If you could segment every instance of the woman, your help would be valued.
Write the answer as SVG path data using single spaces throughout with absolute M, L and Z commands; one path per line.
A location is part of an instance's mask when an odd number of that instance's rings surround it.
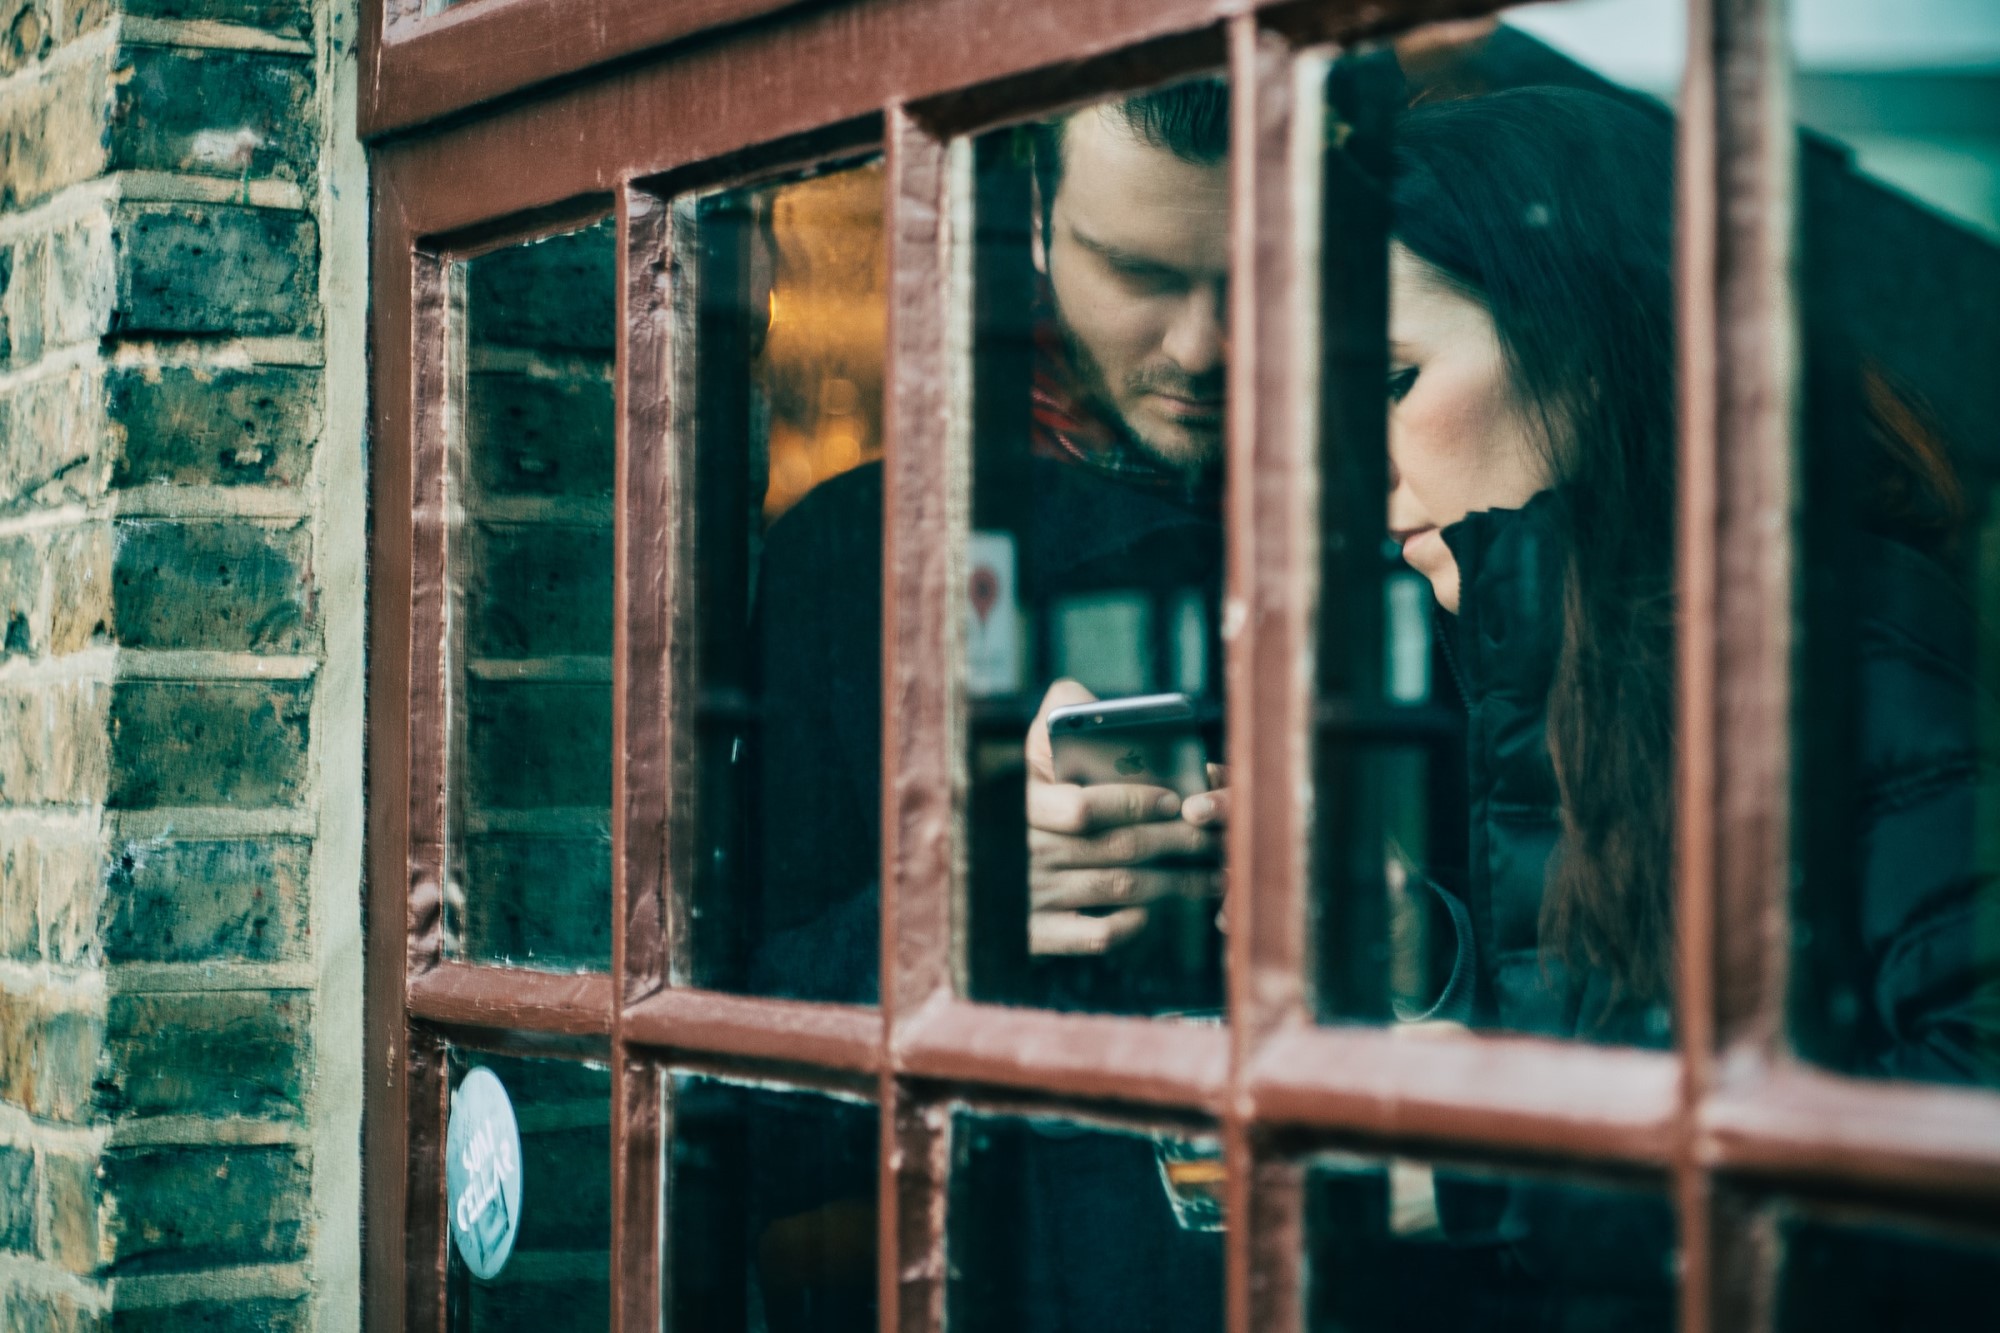
M 1448 613 L 1447 646 L 1468 711 L 1471 818 L 1467 895 L 1472 937 L 1455 987 L 1465 1018 L 1505 1028 L 1650 1045 L 1667 1044 L 1673 955 L 1673 538 L 1675 478 L 1671 126 L 1662 114 L 1574 88 L 1527 88 L 1418 107 L 1399 121 L 1393 154 L 1388 528 Z M 1979 1013 L 1973 926 L 1975 739 L 1968 614 L 1944 570 L 1913 543 L 1947 526 L 1952 487 L 1941 449 L 1877 376 L 1850 439 L 1814 439 L 1814 447 L 1870 454 L 1871 491 L 1840 539 L 1863 552 L 1854 640 L 1827 646 L 1857 659 L 1856 905 L 1870 976 L 1857 988 L 1870 1008 L 1846 1061 L 1872 1072 L 1924 1078 L 1992 1078 L 1994 1017 Z M 1826 339 L 1810 341 L 1808 360 L 1831 356 Z
M 1397 120 L 1392 151 L 1387 525 L 1406 562 L 1432 583 L 1453 684 L 1466 708 L 1469 824 L 1463 879 L 1441 867 L 1458 961 L 1431 1016 L 1544 1035 L 1656 1046 L 1669 1045 L 1673 969 L 1675 368 L 1672 281 L 1672 127 L 1665 114 L 1594 92 L 1540 86 L 1418 106 Z M 1837 1061 L 1860 1072 L 1935 1079 L 1993 1079 L 1999 1047 L 1991 963 L 1974 955 L 1976 750 L 1968 607 L 1927 552 L 1948 538 L 1954 492 L 1940 447 L 1878 376 L 1839 374 L 1834 339 L 1808 333 L 1812 385 L 1868 384 L 1845 415 L 1830 397 L 1808 406 L 1812 447 L 1855 459 L 1843 471 L 1868 480 L 1864 502 L 1829 525 L 1854 570 L 1852 638 L 1824 644 L 1815 664 L 1849 661 L 1857 716 L 1852 855 L 1844 882 L 1804 884 L 1801 907 L 1854 921 L 1857 1018 Z M 1400 1289 L 1429 1292 L 1392 1322 L 1411 1329 L 1478 1319 L 1493 1327 L 1667 1327 L 1673 1223 L 1663 1201 L 1540 1185 L 1497 1187 L 1440 1181 L 1436 1199 L 1452 1255 L 1392 1244 L 1382 1263 L 1454 1267 L 1447 1280 L 1399 1282 Z

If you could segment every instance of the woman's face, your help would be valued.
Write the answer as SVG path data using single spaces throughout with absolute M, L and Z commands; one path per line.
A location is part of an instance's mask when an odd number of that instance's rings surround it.
M 1431 581 L 1440 605 L 1455 613 L 1459 606 L 1459 570 L 1439 532 L 1474 511 L 1517 508 L 1549 484 L 1547 469 L 1507 371 L 1496 331 L 1486 306 L 1458 291 L 1401 245 L 1392 243 L 1390 261 L 1389 491 L 1387 525 L 1408 563 Z

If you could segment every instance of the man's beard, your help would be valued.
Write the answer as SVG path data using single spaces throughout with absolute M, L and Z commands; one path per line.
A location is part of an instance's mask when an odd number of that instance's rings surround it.
M 1220 424 L 1208 432 L 1189 425 L 1182 427 L 1196 440 L 1169 447 L 1147 436 L 1141 428 L 1126 417 L 1119 408 L 1100 363 L 1075 333 L 1057 306 L 1053 319 L 1061 337 L 1075 388 L 1101 419 L 1115 427 L 1123 440 L 1148 459 L 1171 471 L 1195 475 L 1216 466 L 1220 460 Z M 1160 393 L 1196 401 L 1222 400 L 1227 370 L 1220 368 L 1208 375 L 1192 376 L 1172 367 L 1137 370 L 1127 379 L 1128 400 L 1137 400 L 1147 393 Z M 1206 448 L 1198 442 L 1206 435 L 1212 439 Z

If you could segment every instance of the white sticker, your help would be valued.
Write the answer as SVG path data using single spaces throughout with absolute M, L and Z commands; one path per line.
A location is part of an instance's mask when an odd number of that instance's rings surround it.
M 498 1078 L 486 1067 L 471 1069 L 452 1095 L 446 1142 L 446 1185 L 451 1230 L 462 1259 L 477 1278 L 495 1278 L 510 1257 L 519 1225 L 522 1194 L 522 1157 L 518 1126 L 509 1096 Z

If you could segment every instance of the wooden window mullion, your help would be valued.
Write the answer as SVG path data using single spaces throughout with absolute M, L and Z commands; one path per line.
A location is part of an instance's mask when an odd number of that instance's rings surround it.
M 1796 361 L 1791 277 L 1793 179 L 1797 132 L 1789 112 L 1786 7 L 1775 0 L 1692 0 L 1679 130 L 1677 253 L 1680 399 L 1679 645 L 1681 765 L 1678 806 L 1679 1033 L 1686 1073 L 1676 1182 L 1684 1263 L 1682 1330 L 1769 1327 L 1778 1253 L 1769 1223 L 1713 1177 L 1700 1138 L 1701 1113 L 1720 1082 L 1723 1063 L 1766 1071 L 1783 1050 L 1790 852 L 1788 848 L 1792 621 L 1791 448 Z

